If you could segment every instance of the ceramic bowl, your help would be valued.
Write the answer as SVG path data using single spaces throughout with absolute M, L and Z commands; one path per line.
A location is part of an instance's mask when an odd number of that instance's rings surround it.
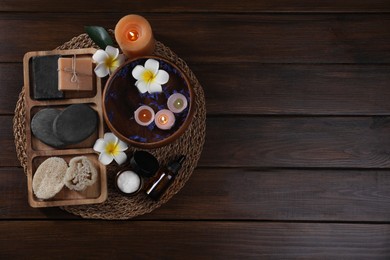
M 183 134 L 190 124 L 194 113 L 195 95 L 189 80 L 185 74 L 174 64 L 167 60 L 160 57 L 152 56 L 142 57 L 132 60 L 128 60 L 111 75 L 106 84 L 103 94 L 103 112 L 105 121 L 108 127 L 117 137 L 131 145 L 136 147 L 148 149 L 160 147 L 164 146 L 174 141 Z M 146 126 L 142 126 L 137 123 L 134 118 L 134 113 L 141 105 L 146 105 L 152 108 L 155 113 L 163 109 L 168 109 L 167 102 L 169 96 L 175 93 L 182 93 L 187 99 L 188 105 L 186 109 L 180 113 L 175 113 L 175 123 L 171 129 L 167 130 L 162 130 L 158 128 L 154 122 Z M 169 75 L 169 81 L 162 85 L 163 92 L 149 94 L 148 92 L 141 94 L 135 85 L 136 79 L 132 76 L 132 72 L 135 66 L 140 65 L 144 66 L 147 59 L 156 59 L 159 63 L 159 69 L 165 70 Z

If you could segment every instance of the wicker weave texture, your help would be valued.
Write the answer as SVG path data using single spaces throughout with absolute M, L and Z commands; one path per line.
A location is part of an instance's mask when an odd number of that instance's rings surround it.
M 120 194 L 115 188 L 114 183 L 115 175 L 120 168 L 111 165 L 107 167 L 108 194 L 108 198 L 104 203 L 100 204 L 62 207 L 66 211 L 84 218 L 114 220 L 129 219 L 152 211 L 165 203 L 183 187 L 191 175 L 195 168 L 200 157 L 205 139 L 206 115 L 205 100 L 203 90 L 197 79 L 185 62 L 161 42 L 157 41 L 154 55 L 168 59 L 182 69 L 186 74 L 190 80 L 196 96 L 196 107 L 193 119 L 189 127 L 181 137 L 172 143 L 166 146 L 148 151 L 157 157 L 161 165 L 165 165 L 178 155 L 182 154 L 186 155 L 186 160 L 180 172 L 171 186 L 158 202 L 153 201 L 142 192 L 132 197 L 127 197 Z M 24 101 L 24 87 L 19 96 L 16 106 L 13 127 L 17 156 L 26 174 L 27 172 L 26 139 L 26 127 L 25 117 L 26 109 Z M 94 47 L 98 48 L 87 34 L 81 34 L 67 42 L 57 48 L 62 50 Z M 129 147 L 129 152 L 131 153 L 137 150 L 133 147 Z M 109 30 L 110 34 L 113 34 L 113 30 Z

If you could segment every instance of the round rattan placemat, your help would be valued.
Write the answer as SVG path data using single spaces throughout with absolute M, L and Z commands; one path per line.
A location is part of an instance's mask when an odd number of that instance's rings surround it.
M 188 128 L 180 138 L 170 144 L 160 148 L 148 150 L 151 153 L 156 156 L 161 165 L 165 165 L 176 156 L 182 154 L 186 155 L 186 160 L 180 172 L 171 186 L 158 202 L 153 201 L 142 192 L 132 197 L 126 197 L 117 192 L 114 186 L 114 176 L 120 167 L 111 165 L 107 167 L 108 197 L 104 203 L 99 204 L 61 207 L 64 210 L 73 214 L 78 215 L 84 218 L 113 220 L 124 219 L 129 219 L 152 211 L 165 203 L 181 189 L 188 180 L 197 164 L 201 154 L 205 138 L 206 110 L 203 90 L 197 79 L 186 63 L 171 50 L 162 43 L 157 41 L 154 55 L 163 57 L 171 61 L 183 70 L 189 78 L 196 95 L 196 107 L 193 120 Z M 24 87 L 19 96 L 16 106 L 13 127 L 17 156 L 27 175 L 27 168 L 25 118 Z M 99 48 L 86 34 L 81 34 L 60 46 L 56 49 L 74 49 L 94 47 Z M 129 146 L 129 152 L 131 153 L 137 149 Z

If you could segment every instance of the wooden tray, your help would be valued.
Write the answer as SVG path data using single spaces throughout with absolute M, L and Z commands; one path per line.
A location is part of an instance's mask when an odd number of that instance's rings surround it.
M 26 147 L 27 159 L 28 194 L 29 204 L 33 207 L 44 207 L 74 205 L 101 203 L 107 199 L 107 190 L 106 167 L 99 163 L 97 155 L 92 148 L 96 140 L 103 137 L 104 133 L 104 122 L 102 110 L 102 91 L 101 80 L 93 74 L 93 91 L 83 92 L 66 92 L 64 99 L 42 100 L 36 100 L 32 98 L 32 92 L 30 84 L 30 59 L 35 56 L 60 55 L 63 57 L 84 56 L 92 56 L 97 50 L 93 48 L 85 49 L 45 51 L 29 52 L 24 55 L 24 75 L 26 118 L 26 137 L 27 143 Z M 89 137 L 80 143 L 69 146 L 62 149 L 57 149 L 45 144 L 36 138 L 31 132 L 31 128 L 30 123 L 33 116 L 41 109 L 49 107 L 51 108 L 62 109 L 72 104 L 82 104 L 88 105 L 97 112 L 99 121 L 97 130 Z M 81 192 L 73 191 L 64 186 L 62 190 L 53 198 L 46 200 L 41 200 L 34 195 L 32 188 L 32 182 L 34 174 L 39 165 L 46 159 L 54 156 L 63 158 L 68 163 L 74 157 L 82 155 L 87 156 L 98 171 L 98 181 L 94 184 Z

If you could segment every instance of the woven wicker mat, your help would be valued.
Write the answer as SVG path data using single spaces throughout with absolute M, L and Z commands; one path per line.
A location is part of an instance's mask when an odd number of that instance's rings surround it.
M 189 127 L 181 137 L 172 143 L 166 146 L 148 151 L 157 157 L 161 165 L 166 165 L 167 162 L 180 154 L 186 154 L 186 160 L 182 169 L 169 189 L 158 202 L 154 202 L 143 193 L 138 194 L 132 197 L 126 197 L 121 195 L 115 190 L 114 183 L 114 178 L 115 174 L 118 170 L 118 166 L 107 166 L 108 198 L 104 203 L 99 204 L 61 207 L 64 210 L 84 218 L 116 220 L 117 219 L 127 219 L 147 213 L 152 211 L 165 203 L 182 188 L 189 178 L 197 164 L 200 157 L 204 142 L 205 136 L 205 125 L 206 117 L 205 100 L 203 90 L 197 79 L 185 62 L 172 51 L 162 43 L 157 41 L 154 55 L 163 57 L 171 61 L 182 69 L 188 76 L 194 89 L 196 96 L 196 107 L 193 120 Z M 27 172 L 26 142 L 25 127 L 25 117 L 24 88 L 23 88 L 16 105 L 13 128 L 14 133 L 17 156 L 26 174 Z M 98 48 L 90 38 L 85 34 L 81 34 L 60 46 L 56 49 L 73 49 L 94 47 Z M 135 148 L 129 146 L 129 153 L 133 152 Z

